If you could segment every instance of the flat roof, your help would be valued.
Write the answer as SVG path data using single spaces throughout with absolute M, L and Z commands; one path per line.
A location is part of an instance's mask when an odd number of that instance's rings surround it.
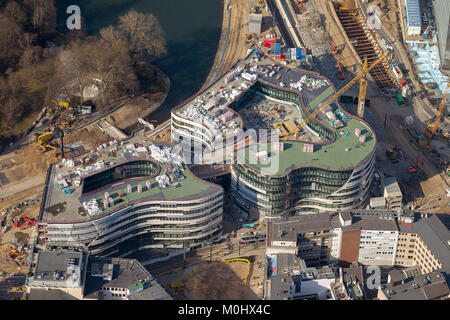
M 175 171 L 181 172 L 184 179 L 174 181 L 177 186 L 160 187 L 155 177 L 141 177 L 124 179 L 87 193 L 83 194 L 83 181 L 80 186 L 76 186 L 74 182 L 78 176 L 77 171 L 87 165 L 79 164 L 72 168 L 65 167 L 63 163 L 59 162 L 51 166 L 48 175 L 49 182 L 44 191 L 45 197 L 43 197 L 44 204 L 40 217 L 41 221 L 56 223 L 87 221 L 113 212 L 118 209 L 133 203 L 146 200 L 175 201 L 190 200 L 216 192 L 222 187 L 197 178 L 184 164 L 177 166 L 170 162 L 160 163 L 148 153 L 137 152 L 138 149 L 127 149 L 137 143 L 144 150 L 154 143 L 139 134 L 126 140 L 122 143 L 115 144 L 94 152 L 88 153 L 73 159 L 77 164 L 79 159 L 83 159 L 93 154 L 99 156 L 89 164 L 104 162 L 105 168 L 93 171 L 83 177 L 90 176 L 103 171 L 134 160 L 148 160 L 157 164 L 161 168 L 156 176 L 161 176 L 165 174 L 171 174 Z M 95 199 L 101 211 L 91 216 L 87 213 L 83 206 L 83 202 L 88 202 Z M 105 190 L 114 201 L 114 205 L 104 209 L 103 204 Z M 57 187 L 61 180 L 59 176 L 68 176 L 69 186 L 65 188 Z M 171 144 L 155 144 L 161 147 L 171 147 Z M 128 194 L 127 185 L 132 185 L 132 192 Z M 149 190 L 145 184 L 148 180 L 152 184 Z M 68 189 L 72 190 L 71 195 L 62 192 Z M 142 192 L 136 192 L 139 184 L 142 188 Z
M 135 259 L 111 258 L 106 258 L 90 257 L 87 268 L 86 277 L 86 282 L 84 296 L 88 298 L 98 299 L 99 295 L 103 287 L 110 288 L 119 288 L 128 289 L 132 291 L 143 287 L 143 291 L 129 297 L 130 299 L 143 300 L 146 298 L 157 300 L 164 300 L 171 299 L 169 295 L 145 268 Z M 114 268 L 112 280 L 105 280 L 100 276 L 93 276 L 93 264 L 112 264 Z
M 280 219 L 271 221 L 268 225 L 272 229 L 267 233 L 270 235 L 270 239 L 267 241 L 296 241 L 298 233 L 311 232 L 326 229 L 332 229 L 331 220 L 331 215 L 328 213 L 315 213 L 313 214 L 304 215 Z
M 268 174 L 282 176 L 287 174 L 291 170 L 302 167 L 321 167 L 334 170 L 340 170 L 355 167 L 369 155 L 374 151 L 376 143 L 375 136 L 371 129 L 365 124 L 353 118 L 344 127 L 337 130 L 337 136 L 335 141 L 325 145 L 314 145 L 314 152 L 303 152 L 303 148 L 306 143 L 295 141 L 281 141 L 284 145 L 284 151 L 272 151 L 272 146 L 270 143 L 266 149 L 269 153 L 269 162 L 273 163 L 279 159 L 279 164 L 278 169 L 275 174 Z M 244 162 L 263 174 L 267 171 L 271 173 L 270 166 L 256 161 L 251 158 L 253 154 L 251 145 L 237 150 L 238 159 Z M 355 133 L 355 128 L 359 128 L 366 137 L 365 143 L 361 143 Z M 261 150 L 264 150 L 264 146 L 261 146 Z M 348 132 L 348 136 L 344 135 Z
M 57 284 L 58 286 L 65 287 L 67 286 L 72 287 L 81 286 L 84 280 L 83 276 L 85 268 L 85 255 L 81 252 L 63 251 L 39 251 L 37 257 L 36 265 L 33 278 L 29 283 L 31 286 L 35 283 L 44 283 L 51 287 Z M 70 265 L 74 266 L 76 270 L 69 270 Z
M 264 54 L 259 58 L 249 50 L 247 57 L 239 61 L 226 73 L 207 88 L 173 108 L 172 112 L 178 116 L 201 123 L 210 128 L 210 123 L 215 121 L 217 128 L 212 131 L 217 132 L 216 136 L 224 136 L 235 128 L 243 128 L 243 121 L 239 113 L 230 108 L 230 104 L 240 99 L 244 92 L 251 89 L 256 82 L 269 85 L 280 90 L 292 92 L 299 96 L 301 103 L 299 107 L 306 110 L 310 113 L 335 92 L 334 88 L 330 80 L 323 76 L 302 69 L 285 67 Z M 280 152 L 280 168 L 276 174 L 283 175 L 289 170 L 295 167 L 306 166 L 316 166 L 337 169 L 351 168 L 357 165 L 375 150 L 376 138 L 375 134 L 368 124 L 344 111 L 339 106 L 339 102 L 335 101 L 318 114 L 315 118 L 322 126 L 336 132 L 336 139 L 330 143 L 316 144 L 314 153 L 303 153 L 303 142 L 296 141 L 287 141 L 285 151 Z M 339 110 L 349 119 L 344 119 L 345 127 L 338 129 L 331 128 L 331 121 L 326 117 L 326 112 L 335 112 Z M 217 114 L 222 114 L 229 110 L 236 115 L 233 119 L 223 122 Z M 361 144 L 355 133 L 355 128 L 359 128 L 367 140 Z M 245 147 L 238 152 L 238 158 L 245 160 L 248 156 Z M 248 80 L 241 77 L 245 72 L 256 77 L 252 80 Z M 192 109 L 199 110 L 204 114 L 194 117 L 197 113 L 189 114 Z M 223 100 L 223 103 L 210 107 L 209 102 Z M 258 170 L 264 166 L 256 164 L 251 166 Z M 301 118 L 295 120 L 300 124 Z M 298 83 L 302 83 L 302 87 L 298 87 Z M 274 150 L 273 155 L 279 156 Z M 255 46 L 252 50 L 259 50 Z M 228 76 L 230 82 L 226 82 Z M 311 130 L 305 128 L 305 132 Z M 236 73 L 234 77 L 229 76 Z
M 407 23 L 409 27 L 421 27 L 422 25 L 422 21 L 419 0 L 406 0 L 406 15 Z
M 392 286 L 391 284 L 383 285 L 382 289 L 388 300 L 426 300 L 439 299 L 439 298 L 450 294 L 450 289 L 446 279 L 446 274 L 439 271 L 434 271 L 432 272 L 412 279 L 412 280 L 400 285 Z

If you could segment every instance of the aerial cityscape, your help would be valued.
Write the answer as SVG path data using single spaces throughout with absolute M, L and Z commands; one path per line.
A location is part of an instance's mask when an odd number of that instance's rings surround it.
M 0 300 L 169 300 L 177 304 L 176 314 L 209 317 L 256 314 L 269 315 L 272 300 L 450 300 L 450 0 L 200 0 L 194 1 L 0 0 Z M 223 304 L 219 309 L 189 305 L 191 301 L 240 301 L 240 305 Z

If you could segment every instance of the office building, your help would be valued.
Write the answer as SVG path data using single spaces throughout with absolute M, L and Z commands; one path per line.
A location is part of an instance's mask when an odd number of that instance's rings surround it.
M 191 150 L 191 144 L 200 146 L 202 151 L 212 159 L 221 150 L 235 146 L 236 152 L 231 152 L 231 190 L 236 210 L 244 215 L 256 213 L 261 220 L 275 218 L 287 209 L 318 212 L 323 211 L 347 210 L 364 207 L 369 203 L 369 191 L 374 172 L 376 137 L 374 131 L 365 121 L 345 112 L 336 102 L 306 124 L 298 134 L 294 134 L 296 123 L 307 117 L 314 108 L 335 92 L 332 82 L 321 75 L 298 69 L 288 69 L 256 50 L 234 66 L 230 71 L 206 89 L 172 109 L 172 140 L 187 145 L 187 151 Z M 253 117 L 248 117 L 249 112 L 254 112 L 248 106 L 255 97 L 261 97 L 268 103 L 279 103 L 289 112 L 283 113 L 278 112 L 276 116 L 282 121 L 274 130 L 263 117 L 270 112 L 255 112 Z M 248 133 L 248 129 L 266 129 L 280 136 L 291 136 L 286 141 L 273 143 L 268 139 Z M 231 118 L 221 119 L 222 114 L 231 114 Z M 247 130 L 239 136 L 236 132 L 243 129 Z M 201 151 L 190 155 L 195 158 Z
M 149 248 L 168 248 L 179 249 L 205 245 L 220 236 L 222 231 L 222 222 L 223 190 L 220 186 L 199 179 L 189 170 L 171 145 L 137 144 L 142 138 L 135 137 L 125 141 L 112 143 L 90 153 L 51 166 L 48 172 L 39 219 L 39 242 L 45 244 L 47 248 L 72 248 L 88 250 L 90 254 L 101 256 L 124 256 L 138 250 Z

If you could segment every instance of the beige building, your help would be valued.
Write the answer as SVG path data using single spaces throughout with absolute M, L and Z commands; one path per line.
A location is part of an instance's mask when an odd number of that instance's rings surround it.
M 422 274 L 429 273 L 435 270 L 450 268 L 450 232 L 441 220 L 435 215 L 425 216 L 419 220 L 419 221 L 412 223 L 408 223 L 404 221 L 399 221 L 399 233 L 395 264 L 401 266 L 411 266 L 415 265 L 419 266 Z
M 384 197 L 386 201 L 386 208 L 388 209 L 395 210 L 393 211 L 401 210 L 402 200 L 402 193 L 400 188 L 395 177 L 391 177 L 387 178 L 383 178 L 382 181 L 383 186 L 384 190 Z

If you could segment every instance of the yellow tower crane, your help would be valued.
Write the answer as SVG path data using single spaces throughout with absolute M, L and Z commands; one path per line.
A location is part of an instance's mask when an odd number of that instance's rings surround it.
M 302 127 L 328 106 L 332 103 L 347 90 L 354 85 L 357 81 L 361 79 L 372 69 L 387 57 L 388 53 L 384 53 L 367 68 L 362 70 L 359 74 L 337 92 L 328 99 L 319 107 L 310 114 L 307 118 L 303 119 L 299 125 L 291 133 L 297 135 Z M 287 137 L 281 138 L 281 140 L 287 140 L 290 136 L 285 136 Z
M 360 79 L 360 88 L 359 92 L 358 101 L 357 113 L 358 117 L 363 118 L 364 114 L 366 96 L 366 92 L 368 83 L 366 79 L 366 77 L 364 77 Z M 363 67 L 363 71 L 365 71 L 367 76 L 368 71 L 367 68 L 367 57 L 365 57 Z
M 431 139 L 434 135 L 438 127 L 438 125 L 442 118 L 446 105 L 446 101 L 448 93 L 448 89 L 450 86 L 448 83 L 446 88 L 445 88 L 441 103 L 439 108 L 437 117 L 436 118 L 432 124 L 431 121 L 427 121 L 427 126 L 424 131 L 426 135 Z

